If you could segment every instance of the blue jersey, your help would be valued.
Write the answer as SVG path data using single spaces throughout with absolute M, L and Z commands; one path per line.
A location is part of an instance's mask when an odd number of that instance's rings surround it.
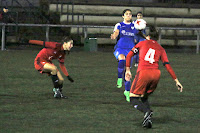
M 139 33 L 137 32 L 139 31 L 134 28 L 134 24 L 132 23 L 127 24 L 123 22 L 119 23 L 118 22 L 115 26 L 114 32 L 117 28 L 119 31 L 119 33 L 117 43 L 115 47 L 116 48 L 127 48 L 125 49 L 133 48 L 135 46 L 134 39 L 135 34 Z

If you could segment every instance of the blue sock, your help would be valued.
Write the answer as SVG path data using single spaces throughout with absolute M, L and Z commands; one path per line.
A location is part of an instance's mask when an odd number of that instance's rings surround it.
M 138 52 L 135 56 L 134 54 L 135 63 L 138 63 L 139 61 L 139 54 Z
M 130 81 L 125 81 L 125 89 L 126 91 L 130 91 L 131 83 Z
M 125 66 L 126 60 L 119 60 L 118 65 L 118 78 L 122 78 L 125 68 Z

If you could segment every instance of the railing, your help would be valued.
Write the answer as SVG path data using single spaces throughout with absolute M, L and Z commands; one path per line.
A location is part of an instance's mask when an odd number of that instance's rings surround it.
M 23 26 L 28 27 L 46 27 L 46 41 L 49 41 L 49 31 L 50 27 L 66 27 L 79 28 L 83 28 L 84 34 L 84 38 L 87 38 L 88 34 L 87 32 L 87 28 L 112 28 L 113 30 L 114 26 L 103 26 L 87 25 L 61 25 L 45 24 L 14 24 L 10 23 L 6 24 L 4 23 L 0 23 L 0 26 L 2 26 L 2 42 L 1 49 L 2 51 L 5 50 L 5 27 L 8 26 L 15 26 L 19 27 Z M 161 31 L 164 30 L 193 30 L 197 32 L 197 36 L 196 51 L 197 55 L 199 53 L 199 49 L 200 35 L 200 28 L 185 28 L 175 27 L 177 28 L 173 27 L 158 27 L 159 32 L 160 30 L 159 41 L 157 42 L 161 43 L 162 36 Z
M 77 23 L 78 25 L 83 24 L 84 24 L 84 14 L 74 14 L 74 2 L 72 1 L 73 2 L 68 2 L 67 5 L 66 9 L 67 7 L 67 12 L 64 13 L 65 15 L 66 13 L 67 19 L 66 17 L 67 21 L 67 24 L 69 24 L 69 15 L 71 15 L 72 19 L 71 17 L 72 21 L 71 23 L 74 23 L 74 15 L 78 15 L 78 19 Z M 59 9 L 59 5 L 57 2 L 56 7 L 56 11 L 57 13 L 60 12 L 60 16 L 63 14 L 63 8 L 64 4 L 66 4 L 66 3 L 62 3 L 61 2 L 60 7 Z M 70 5 L 71 7 L 71 12 L 70 9 Z M 81 22 L 81 18 L 82 16 L 82 20 Z

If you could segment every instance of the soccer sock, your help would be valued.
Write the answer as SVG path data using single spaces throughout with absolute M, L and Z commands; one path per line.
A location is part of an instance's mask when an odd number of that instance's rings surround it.
M 147 108 L 150 109 L 150 105 L 148 101 L 148 98 L 144 97 L 142 97 L 141 100 L 144 105 L 146 105 Z
M 126 81 L 125 79 L 125 89 L 126 91 L 130 91 L 131 83 L 130 81 Z
M 119 60 L 118 65 L 118 78 L 122 78 L 124 70 L 125 70 L 125 66 L 126 60 Z
M 59 87 L 60 92 L 62 92 L 63 84 L 60 84 Z
M 51 75 L 52 80 L 54 85 L 54 88 L 59 88 L 59 85 L 58 80 L 59 82 L 57 75 Z
M 139 102 L 139 97 L 130 97 L 130 102 L 133 106 L 135 108 L 144 113 L 149 111 L 151 110 L 147 108 L 147 106 L 140 101 Z
M 138 53 L 134 56 L 136 56 L 135 59 L 135 63 L 138 63 L 139 61 L 139 53 Z

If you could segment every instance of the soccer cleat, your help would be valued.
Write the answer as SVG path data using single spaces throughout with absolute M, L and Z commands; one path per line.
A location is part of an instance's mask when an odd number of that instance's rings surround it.
M 56 98 L 60 98 L 67 99 L 68 97 L 63 95 L 61 91 L 60 90 L 60 89 L 53 88 L 55 89 L 53 89 L 55 99 Z
M 117 83 L 117 88 L 121 88 L 122 86 L 122 78 L 118 78 Z
M 129 102 L 130 102 L 130 92 L 125 90 L 124 92 L 125 98 L 126 96 L 126 101 Z
M 61 98 L 61 93 L 59 89 L 54 88 L 53 90 L 54 92 L 54 98 Z
M 68 99 L 68 97 L 63 95 L 61 92 L 61 98 L 66 99 Z
M 147 128 L 151 128 L 152 127 L 152 123 L 151 118 L 153 114 L 153 111 L 149 111 L 145 113 L 143 123 L 142 122 L 143 127 Z
M 146 122 L 143 126 L 145 128 L 152 128 L 152 121 L 150 119 L 147 121 Z

